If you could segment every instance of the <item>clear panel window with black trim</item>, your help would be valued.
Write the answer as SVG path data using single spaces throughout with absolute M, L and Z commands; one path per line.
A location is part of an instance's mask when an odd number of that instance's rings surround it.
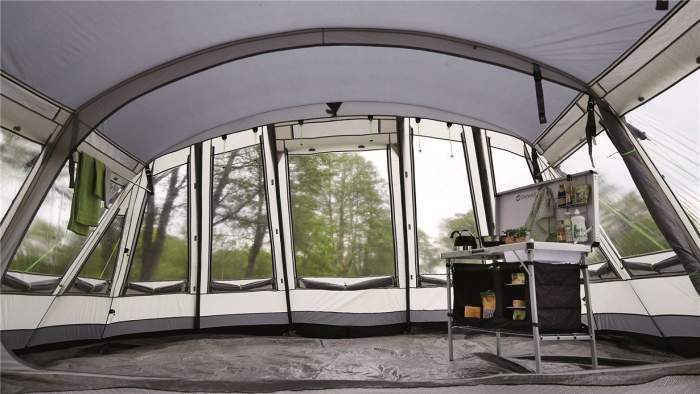
M 377 281 L 387 280 L 384 284 L 371 286 L 382 287 L 393 286 L 396 269 L 392 217 L 388 149 L 333 152 L 309 154 L 289 154 L 289 171 L 293 240 L 297 276 L 303 287 L 306 280 L 309 286 L 315 278 L 341 278 L 376 277 Z M 345 285 L 353 281 L 344 280 Z
M 440 253 L 452 249 L 453 241 L 450 236 L 453 230 L 467 230 L 476 235 L 476 226 L 463 146 L 460 136 L 462 132 L 461 126 L 452 125 L 449 129 L 445 123 L 423 119 L 418 126 L 412 121 L 412 145 L 415 179 L 416 218 L 417 230 L 419 270 L 422 286 L 441 285 L 444 280 L 445 264 L 440 258 Z
M 273 262 L 265 184 L 265 171 L 261 144 L 256 144 L 215 154 L 212 161 L 211 228 L 211 245 L 210 288 L 212 292 L 218 292 L 273 289 Z
M 188 164 L 183 164 L 153 175 L 153 194 L 147 196 L 139 233 L 124 291 L 126 295 L 141 295 L 185 292 L 187 283 L 189 263 L 188 218 Z
M 65 164 L 43 201 L 31 224 L 17 250 L 2 280 L 2 291 L 7 292 L 33 292 L 50 293 L 55 289 L 61 278 L 79 253 L 88 235 L 80 235 L 73 232 L 68 229 L 71 213 L 71 207 L 74 190 L 69 187 L 69 165 Z M 88 234 L 92 231 L 90 227 Z

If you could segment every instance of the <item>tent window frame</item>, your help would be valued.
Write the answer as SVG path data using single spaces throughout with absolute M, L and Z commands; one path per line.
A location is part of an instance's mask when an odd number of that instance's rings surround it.
M 415 248 L 415 268 L 418 278 L 422 278 L 423 275 L 444 277 L 447 273 L 442 273 L 421 272 L 420 265 L 420 252 L 418 238 L 418 201 L 416 191 L 417 187 L 415 167 L 415 137 L 422 138 L 428 138 L 458 144 L 462 151 L 464 158 L 464 168 L 467 179 L 469 191 L 470 204 L 474 213 L 475 225 L 478 236 L 479 230 L 477 207 L 475 199 L 480 197 L 475 195 L 471 171 L 469 167 L 469 156 L 467 148 L 467 141 L 463 136 L 466 131 L 460 130 L 457 134 L 459 140 L 455 139 L 443 138 L 427 135 L 416 135 L 412 126 L 409 129 L 409 139 L 411 170 L 413 174 L 412 191 L 414 204 L 413 205 L 413 221 L 415 230 L 413 233 L 415 240 L 414 244 Z M 417 287 L 436 287 L 433 285 L 424 286 L 419 279 Z M 455 127 L 460 125 L 452 125 Z M 459 152 L 454 153 L 459 155 Z
M 21 192 L 25 187 L 34 177 L 34 173 L 38 166 L 41 165 L 42 159 L 45 152 L 46 146 L 45 144 L 33 139 L 15 131 L 2 126 L 0 127 L 2 132 L 7 132 L 19 138 L 21 138 L 40 147 L 39 151 L 33 159 L 33 162 L 31 167 L 18 188 L 5 212 L 0 215 L 0 222 L 3 222 L 7 219 L 12 207 L 15 203 Z
M 130 273 L 133 267 L 134 260 L 143 224 L 143 221 L 149 198 L 148 193 L 146 193 L 138 204 L 141 206 L 137 208 L 139 213 L 137 226 L 135 228 L 127 259 L 127 268 L 124 273 L 120 289 L 117 293 L 117 297 L 133 297 L 163 295 L 186 294 L 190 293 L 189 289 L 192 282 L 191 274 L 192 268 L 191 250 L 192 246 L 192 233 L 191 212 L 194 208 L 190 191 L 192 182 L 194 181 L 191 173 L 191 165 L 192 155 L 190 154 L 191 146 L 182 150 L 187 150 L 186 161 L 177 160 L 167 165 L 162 168 L 158 168 L 158 173 L 154 172 L 153 176 L 160 174 L 178 167 L 186 167 L 187 187 L 185 194 L 187 201 L 187 206 L 185 210 L 187 219 L 187 235 L 186 244 L 188 249 L 186 253 L 187 257 L 186 277 L 184 280 L 184 290 L 176 292 L 160 294 L 127 294 Z M 154 160 L 151 164 L 151 168 L 156 168 L 157 161 L 164 158 L 164 155 L 159 158 Z M 141 177 L 143 183 L 146 179 L 145 170 L 141 170 Z
M 116 282 L 116 275 L 119 262 L 119 254 L 123 253 L 118 248 L 111 274 L 107 278 L 108 285 L 106 293 L 86 293 L 70 291 L 74 288 L 75 283 L 78 278 L 80 273 L 87 263 L 92 255 L 104 238 L 105 234 L 109 231 L 112 225 L 118 220 L 122 220 L 122 225 L 119 237 L 117 241 L 117 247 L 119 248 L 122 244 L 127 234 L 126 230 L 127 220 L 129 214 L 128 209 L 124 212 L 118 212 L 111 218 L 109 223 L 105 227 L 103 232 L 99 235 L 99 239 L 93 244 L 89 252 L 85 254 L 85 258 L 80 265 L 75 271 L 75 273 L 68 284 L 60 295 L 75 296 L 109 297 Z M 128 199 L 124 200 L 128 202 Z
M 209 238 L 208 247 L 209 249 L 207 269 L 208 273 L 207 294 L 232 293 L 259 291 L 279 291 L 277 265 L 275 249 L 272 219 L 270 213 L 271 212 L 269 183 L 265 150 L 266 141 L 264 140 L 262 131 L 259 127 L 257 131 L 247 130 L 239 132 L 233 133 L 234 134 L 250 132 L 254 134 L 258 142 L 234 144 L 233 146 L 224 146 L 223 150 L 217 152 L 214 144 L 211 145 L 211 150 L 209 168 L 209 180 L 210 184 L 208 196 L 209 200 L 208 224 Z M 214 166 L 215 156 L 243 149 L 249 148 L 257 145 L 259 149 L 260 159 L 262 164 L 259 170 L 263 173 L 264 195 L 268 228 L 268 235 L 270 243 L 270 250 L 272 269 L 270 277 L 239 279 L 230 279 L 233 280 L 261 280 L 272 279 L 271 289 L 266 287 L 258 289 L 227 291 L 212 291 L 213 278 L 211 273 L 213 260 L 213 224 L 214 208 L 213 204 Z
M 289 221 L 289 232 L 291 236 L 289 242 L 291 251 L 293 278 L 295 286 L 297 290 L 306 290 L 300 286 L 300 279 L 308 278 L 321 279 L 337 279 L 341 278 L 356 279 L 364 278 L 368 279 L 392 276 L 394 283 L 394 288 L 398 288 L 399 279 L 399 265 L 396 241 L 397 239 L 395 215 L 395 211 L 394 202 L 392 197 L 394 192 L 391 175 L 391 160 L 387 154 L 386 161 L 388 180 L 387 178 L 388 197 L 390 208 L 390 219 L 392 227 L 392 237 L 393 263 L 394 269 L 391 275 L 338 276 L 320 276 L 309 277 L 299 276 L 297 272 L 297 258 L 296 247 L 294 243 L 294 224 L 292 204 L 292 186 L 289 165 L 291 156 L 296 156 L 290 153 L 285 147 L 284 151 L 285 161 L 285 174 L 287 181 L 287 197 Z M 320 154 L 349 153 L 379 151 L 385 151 L 389 150 L 390 155 L 391 145 L 398 145 L 394 140 L 382 147 L 377 148 L 338 150 L 325 150 L 321 152 L 301 155 L 297 156 L 315 156 Z

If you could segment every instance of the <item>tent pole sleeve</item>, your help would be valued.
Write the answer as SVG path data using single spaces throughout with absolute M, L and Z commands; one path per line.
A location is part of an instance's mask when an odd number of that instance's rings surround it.
M 406 331 L 410 329 L 411 322 L 410 313 L 410 291 L 411 285 L 409 267 L 409 252 L 407 218 L 407 210 L 406 203 L 407 199 L 406 188 L 406 170 L 404 150 L 404 143 L 409 143 L 410 149 L 410 139 L 405 131 L 404 117 L 397 117 L 398 144 L 399 164 L 400 191 L 402 215 L 404 258 L 404 267 L 406 291 L 405 297 L 406 303 Z
M 473 138 L 475 148 L 478 173 L 481 183 L 481 196 L 483 200 L 485 209 L 485 217 L 488 231 L 488 235 L 494 235 L 495 228 L 494 219 L 494 208 L 492 204 L 493 199 L 491 194 L 492 188 L 491 180 L 487 169 L 487 165 L 490 161 L 489 157 L 490 151 L 487 146 L 485 146 L 483 135 L 484 131 L 481 129 L 476 127 L 472 127 Z
M 289 283 L 289 277 L 287 267 L 283 226 L 281 199 L 279 183 L 279 159 L 277 153 L 277 143 L 275 126 L 271 124 L 267 126 L 268 130 L 268 140 L 267 142 L 273 155 L 273 163 L 274 183 L 278 216 L 279 235 L 282 253 L 281 254 L 286 304 L 288 324 L 291 329 L 293 323 L 291 307 Z
M 610 139 L 618 152 L 632 152 L 626 155 L 621 155 L 624 162 L 652 217 L 662 233 L 680 260 L 700 296 L 700 243 L 697 236 L 679 204 L 666 185 L 655 167 L 647 163 L 651 163 L 641 145 L 634 139 L 623 121 L 605 101 L 601 100 L 598 104 L 602 117 L 601 122 L 607 130 Z
M 202 181 L 203 173 L 202 168 L 203 164 L 202 141 L 194 145 L 195 169 L 195 192 L 197 228 L 196 232 L 197 240 L 196 238 L 197 258 L 196 263 L 197 267 L 196 272 L 196 292 L 195 315 L 195 329 L 199 330 L 201 326 L 201 284 L 202 254 L 202 231 L 203 227 L 202 218 L 202 204 L 203 200 Z M 151 193 L 154 191 L 151 188 Z

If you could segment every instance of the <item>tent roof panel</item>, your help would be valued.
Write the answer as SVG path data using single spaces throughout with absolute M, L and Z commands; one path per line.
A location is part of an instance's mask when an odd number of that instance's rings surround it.
M 485 123 L 496 120 L 489 128 L 509 132 L 532 142 L 540 134 L 542 127 L 538 121 L 534 83 L 530 76 L 499 67 L 449 56 L 407 49 L 360 47 L 316 47 L 271 53 L 226 64 L 178 81 L 146 95 L 128 104 L 109 118 L 101 129 L 105 135 L 141 159 L 148 160 L 184 141 L 223 124 L 273 111 L 335 101 L 380 103 L 373 113 L 381 115 L 382 103 L 434 108 Z M 554 117 L 577 95 L 574 90 L 543 81 L 545 108 Z M 366 113 L 349 113 L 342 106 L 339 115 L 366 115 Z M 386 113 L 413 116 L 418 114 Z M 219 133 L 237 131 L 230 128 Z M 313 116 L 325 116 L 320 111 Z
M 2 68 L 24 82 L 69 106 L 77 107 L 101 92 L 134 75 L 165 62 L 214 45 L 255 36 L 308 28 L 331 27 L 357 27 L 414 30 L 446 35 L 479 42 L 521 54 L 558 68 L 586 81 L 594 77 L 614 61 L 665 14 L 646 1 L 603 2 L 450 2 L 439 4 L 432 2 L 232 2 L 7 2 L 2 2 Z

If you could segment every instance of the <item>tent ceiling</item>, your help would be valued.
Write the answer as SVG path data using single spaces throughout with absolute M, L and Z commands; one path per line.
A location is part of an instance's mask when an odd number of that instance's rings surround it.
M 432 2 L 307 2 L 293 3 L 271 2 L 181 3 L 147 2 L 2 2 L 2 69 L 58 101 L 75 108 L 96 95 L 130 77 L 165 62 L 214 45 L 245 38 L 300 29 L 326 27 L 350 27 L 381 28 L 424 31 L 479 42 L 514 52 L 560 69 L 584 81 L 594 78 L 653 26 L 666 12 L 656 11 L 653 3 L 646 0 L 617 2 L 455 2 L 439 4 Z M 455 79 L 447 73 L 443 78 Z
M 445 55 L 407 49 L 362 47 L 317 47 L 271 53 L 228 63 L 173 83 L 146 95 L 126 105 L 107 120 L 101 129 L 106 136 L 143 160 L 148 160 L 190 138 L 220 125 L 259 114 L 278 111 L 276 120 L 295 119 L 289 114 L 278 110 L 318 104 L 310 107 L 308 113 L 293 113 L 302 118 L 320 116 L 326 102 L 376 102 L 372 114 L 428 116 L 440 109 L 442 120 L 455 120 L 468 118 L 483 127 L 510 133 L 532 141 L 540 134 L 542 127 L 538 121 L 534 84 L 531 76 L 500 67 Z M 575 91 L 550 82 L 543 81 L 545 105 L 550 114 L 558 114 L 576 95 Z M 415 113 L 395 113 L 394 103 L 412 107 Z M 349 113 L 349 106 L 340 108 L 339 115 L 363 115 L 367 113 Z M 236 130 L 216 130 L 213 135 Z

